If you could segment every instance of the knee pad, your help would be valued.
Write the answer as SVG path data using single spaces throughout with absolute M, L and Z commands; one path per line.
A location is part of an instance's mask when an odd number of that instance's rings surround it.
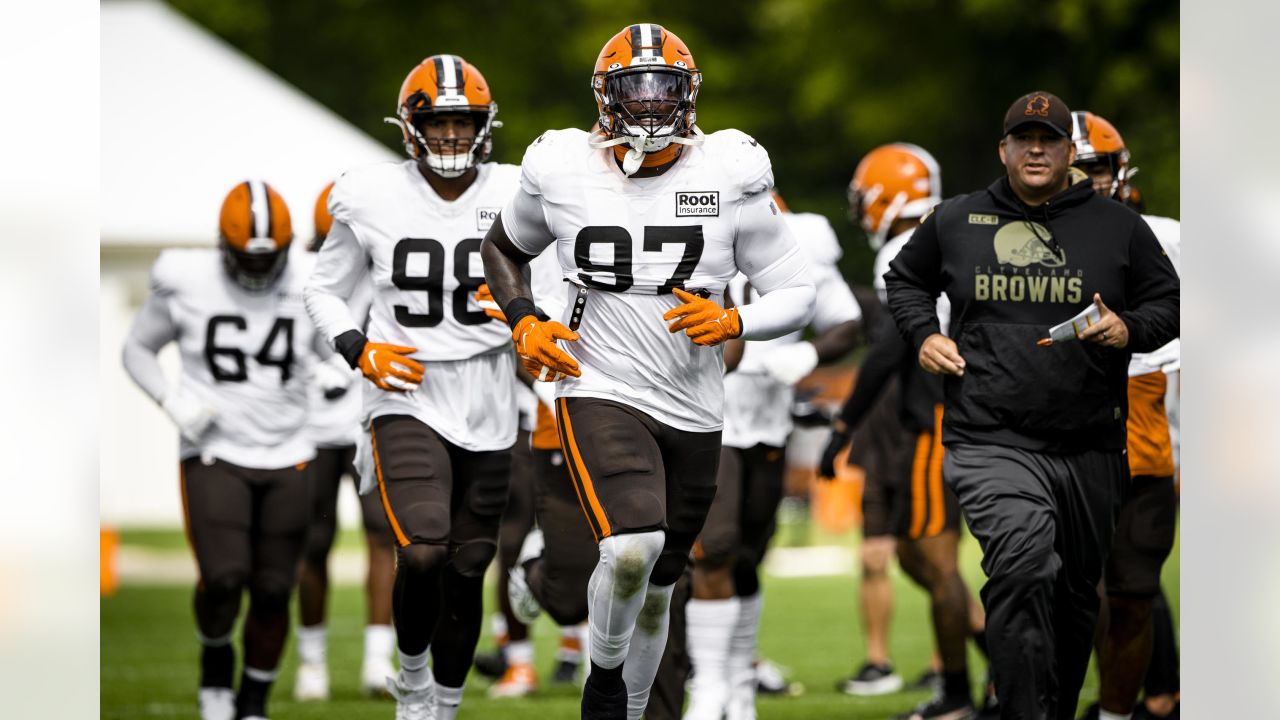
M 665 534 L 662 530 L 609 536 L 600 541 L 600 565 L 612 569 L 614 591 L 620 597 L 631 597 L 643 590 L 650 581 L 651 574 L 662 551 L 665 541 Z
M 452 550 L 452 556 L 449 561 L 449 567 L 455 572 L 461 576 L 469 578 L 482 577 L 497 551 L 496 544 L 490 540 L 473 540 L 464 543 Z
M 237 569 L 219 572 L 201 577 L 200 584 L 203 594 L 209 601 L 216 602 L 224 601 L 229 598 L 238 598 L 243 591 L 248 581 L 248 570 Z
M 250 589 L 250 610 L 256 614 L 268 613 L 272 614 L 287 613 L 288 605 L 291 595 L 291 587 L 287 582 L 282 583 L 272 579 L 256 585 Z
M 316 519 L 312 524 L 308 534 L 307 541 L 304 551 L 304 557 L 307 563 L 314 566 L 320 566 L 326 562 L 336 535 L 336 522 L 331 518 Z
M 664 586 L 672 586 L 684 572 L 689 563 L 689 554 L 676 551 L 663 551 L 656 563 L 650 576 L 650 582 L 655 585 Z
M 428 573 L 441 567 L 446 563 L 448 554 L 447 546 L 443 544 L 411 543 L 413 544 L 397 548 L 397 569 L 411 574 L 420 575 Z
M 588 615 L 587 590 L 585 584 L 572 592 L 549 592 L 547 599 L 539 598 L 543 608 L 555 623 L 562 627 L 571 627 L 585 621 Z

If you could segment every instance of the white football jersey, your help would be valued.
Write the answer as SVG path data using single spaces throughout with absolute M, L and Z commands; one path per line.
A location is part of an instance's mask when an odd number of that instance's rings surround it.
M 534 257 L 553 244 L 566 285 L 566 307 L 561 320 L 572 328 L 578 288 L 585 288 L 585 302 L 577 329 L 580 339 L 561 346 L 581 364 L 582 376 L 557 382 L 557 396 L 601 398 L 623 403 L 681 430 L 703 432 L 721 429 L 723 405 L 722 348 L 697 346 L 682 333 L 669 333 L 663 314 L 682 303 L 671 292 L 673 287 L 705 291 L 720 304 L 728 281 L 741 269 L 750 276 L 769 269 L 751 265 L 765 243 L 778 256 L 799 251 L 766 195 L 774 183 L 767 153 L 751 137 L 731 129 L 708 135 L 702 145 L 684 148 L 680 160 L 660 177 L 637 179 L 622 174 L 610 151 L 590 148 L 588 132 L 571 129 L 548 131 L 530 146 L 522 163 L 521 190 L 503 210 L 504 231 L 518 249 Z M 740 215 L 753 196 L 768 204 L 775 216 L 753 219 L 750 233 Z
M 317 383 L 313 383 L 310 392 L 309 434 L 317 448 L 334 448 L 354 445 L 360 428 L 362 396 L 361 385 L 366 382 L 359 370 L 351 369 L 351 383 L 347 391 L 336 399 L 325 398 L 324 389 Z M 362 324 L 367 316 L 372 297 L 371 286 L 366 282 L 358 285 L 347 303 L 353 316 Z M 300 247 L 291 257 L 290 262 L 297 262 L 299 268 L 309 277 L 317 258 L 317 254 Z
M 270 289 L 257 293 L 245 290 L 226 274 L 220 252 L 215 249 L 184 249 L 162 251 L 152 270 L 152 296 L 164 304 L 176 329 L 182 368 L 180 386 L 216 410 L 216 420 L 198 444 L 181 439 L 180 457 L 211 456 L 244 467 L 272 470 L 308 461 L 314 456 L 314 446 L 306 429 L 308 417 L 308 390 L 314 361 L 314 328 L 304 306 L 302 292 L 306 277 L 305 269 L 290 261 L 279 280 Z
M 737 368 L 724 377 L 725 395 L 723 442 L 726 446 L 745 449 L 760 444 L 784 447 L 793 428 L 792 411 L 794 387 L 777 381 L 764 370 L 760 360 L 772 350 L 801 340 L 803 332 L 797 331 L 782 337 L 764 341 L 749 341 L 745 343 L 743 356 Z M 783 217 L 807 258 L 809 272 L 819 296 L 811 326 L 818 334 L 841 323 L 861 319 L 861 309 L 836 265 L 843 254 L 838 238 L 826 217 L 816 213 L 785 213 Z M 731 295 L 736 302 L 746 304 L 757 299 L 759 295 L 747 288 L 747 278 L 740 274 L 730 283 Z
M 1129 376 L 1133 377 L 1163 370 L 1168 371 L 1176 371 L 1180 364 L 1180 339 L 1175 339 L 1164 346 L 1150 353 L 1136 353 L 1132 355 L 1129 367 Z M 1162 248 L 1171 261 L 1176 271 L 1180 274 L 1180 221 L 1160 216 L 1144 215 L 1143 218 L 1156 236 Z
M 426 367 L 420 388 L 412 393 L 386 392 L 364 381 L 362 422 L 387 414 L 408 414 L 424 422 L 448 441 L 471 452 L 504 449 L 514 444 L 517 422 L 514 389 L 514 354 L 507 324 L 488 317 L 475 301 L 475 291 L 485 281 L 479 250 L 484 235 L 518 185 L 519 167 L 490 163 L 480 164 L 477 179 L 453 202 L 442 200 L 425 180 L 413 160 L 360 167 L 340 176 L 329 196 L 329 208 L 335 223 L 319 254 L 317 266 L 307 288 L 310 295 L 344 298 L 361 272 L 373 295 L 365 335 L 372 341 L 417 348 L 411 355 Z M 311 311 L 330 342 L 345 329 L 357 328 L 345 307 L 309 300 Z
M 418 348 L 412 357 L 420 361 L 465 359 L 510 343 L 510 332 L 504 323 L 489 318 L 475 302 L 475 290 L 485 281 L 479 250 L 484 235 L 518 185 L 519 167 L 492 163 L 480 164 L 477 178 L 464 194 L 452 202 L 442 200 L 423 178 L 414 160 L 395 163 L 382 163 L 348 171 L 337 180 L 328 200 L 333 218 L 352 229 L 367 257 L 374 295 L 366 334 L 371 340 Z

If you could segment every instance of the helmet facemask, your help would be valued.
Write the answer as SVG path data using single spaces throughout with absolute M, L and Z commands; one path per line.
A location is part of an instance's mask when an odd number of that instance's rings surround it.
M 420 92 L 409 98 L 398 112 L 398 118 L 386 118 L 387 122 L 400 126 L 405 136 L 404 145 L 407 153 L 432 172 L 444 178 L 456 178 L 489 159 L 492 147 L 492 130 L 502 127 L 502 123 L 494 119 L 497 111 L 497 103 L 490 103 L 488 107 L 467 105 L 465 96 L 441 96 L 436 107 L 431 107 L 430 98 Z M 466 114 L 472 119 L 476 132 L 472 138 L 448 138 L 428 139 L 425 122 L 434 115 L 447 113 Z M 417 107 L 423 105 L 431 109 L 410 111 L 408 107 Z
M 625 145 L 631 148 L 623 160 L 623 172 L 629 176 L 639 170 L 647 154 L 660 152 L 672 144 L 695 145 L 702 143 L 702 137 L 695 127 L 695 104 L 701 80 L 700 73 L 683 68 L 666 66 L 654 67 L 639 66 L 596 74 L 593 78 L 593 90 L 601 112 L 599 122 L 601 134 L 608 139 L 591 141 L 592 147 L 601 148 Z
M 288 254 L 287 246 L 278 249 L 276 242 L 270 238 L 251 238 L 243 249 L 237 248 L 224 239 L 221 243 L 224 267 L 233 280 L 243 288 L 252 292 L 261 292 L 271 287 L 282 274 L 286 266 Z

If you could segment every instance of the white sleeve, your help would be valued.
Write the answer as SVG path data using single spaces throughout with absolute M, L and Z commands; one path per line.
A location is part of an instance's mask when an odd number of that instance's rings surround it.
M 761 296 L 759 300 L 738 309 L 743 330 L 742 339 L 749 340 L 771 339 L 804 327 L 814 315 L 815 290 L 803 253 L 772 204 L 771 195 L 759 193 L 744 200 L 739 209 L 735 247 L 735 258 L 738 269 L 747 276 L 753 289 Z
M 540 197 L 529 192 L 526 188 L 526 182 L 523 177 L 521 186 L 502 210 L 501 217 L 504 231 L 515 247 L 530 256 L 537 256 L 555 240 L 544 212 Z
M 336 218 L 318 255 L 315 266 L 304 290 L 306 308 L 319 333 L 331 344 L 335 338 L 347 331 L 361 329 L 346 302 L 354 293 L 358 283 L 365 275 L 367 267 L 367 255 L 352 229 Z
M 125 341 L 122 354 L 123 367 L 137 385 L 158 404 L 163 403 L 167 392 L 168 382 L 158 361 L 157 354 L 160 349 L 177 338 L 178 329 L 171 316 L 166 296 L 153 291 L 135 317 Z
M 817 332 L 821 333 L 835 326 L 846 322 L 859 320 L 862 316 L 861 308 L 848 285 L 836 266 L 828 264 L 815 264 L 811 268 L 816 294 L 814 314 L 811 324 Z

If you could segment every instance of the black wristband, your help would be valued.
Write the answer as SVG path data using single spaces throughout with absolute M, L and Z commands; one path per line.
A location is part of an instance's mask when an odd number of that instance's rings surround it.
M 516 297 L 507 303 L 503 310 L 504 314 L 507 319 L 508 324 L 513 330 L 524 317 L 529 316 L 538 316 L 538 311 L 533 301 L 525 297 Z
M 357 368 L 360 356 L 367 342 L 366 336 L 358 330 L 348 330 L 334 339 L 335 350 L 346 360 L 351 368 Z

